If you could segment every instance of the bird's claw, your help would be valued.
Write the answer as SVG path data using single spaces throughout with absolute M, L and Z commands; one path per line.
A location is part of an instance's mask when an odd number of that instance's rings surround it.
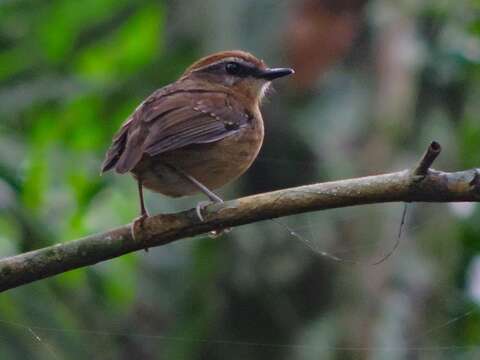
M 209 201 L 201 201 L 197 203 L 195 210 L 196 210 L 196 214 L 200 221 L 202 222 L 206 221 L 205 220 L 202 214 L 202 211 L 209 205 L 216 203 L 217 202 Z
M 202 201 L 198 203 L 197 204 L 195 210 L 196 210 L 196 214 L 200 221 L 204 223 L 205 220 L 202 214 L 202 210 L 203 210 L 209 205 L 217 202 L 207 201 Z M 232 227 L 230 227 L 222 229 L 209 231 L 208 236 L 213 239 L 219 237 L 232 231 Z
M 143 214 L 139 217 L 134 219 L 131 226 L 131 235 L 134 241 L 138 241 L 137 236 L 134 234 L 138 233 L 138 231 L 142 229 L 145 221 L 149 216 L 148 213 L 144 213 L 146 214 Z M 148 252 L 148 247 L 145 247 L 145 251 Z

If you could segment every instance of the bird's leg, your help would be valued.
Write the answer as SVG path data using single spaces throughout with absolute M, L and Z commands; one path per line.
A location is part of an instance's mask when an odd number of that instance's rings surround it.
M 139 179 L 137 183 L 138 183 L 138 189 L 140 204 L 140 210 L 141 214 L 140 218 L 147 218 L 149 215 L 146 209 L 144 201 L 143 188 L 143 183 L 141 179 Z
M 196 187 L 210 199 L 210 202 L 200 201 L 196 206 L 196 212 L 199 219 L 200 219 L 203 223 L 204 219 L 202 215 L 202 211 L 205 207 L 211 203 L 223 203 L 223 199 L 222 199 L 212 191 L 205 186 L 189 174 L 182 172 L 184 171 L 178 171 Z
M 173 169 L 176 171 L 195 186 L 210 199 L 210 202 L 204 201 L 199 202 L 196 206 L 196 213 L 199 219 L 203 222 L 204 220 L 202 213 L 202 211 L 205 207 L 211 203 L 221 203 L 225 202 L 221 198 L 192 176 L 185 172 L 179 169 L 175 168 Z M 231 231 L 231 227 L 219 230 L 213 230 L 209 232 L 209 237 L 215 238 L 220 236 Z
M 198 203 L 196 207 L 196 212 L 199 219 L 200 219 L 203 223 L 204 219 L 200 211 L 205 208 L 208 204 L 213 203 L 221 203 L 225 202 L 221 198 L 192 176 L 184 171 L 174 166 L 167 164 L 167 166 L 176 172 L 193 185 L 200 191 L 206 195 L 210 200 L 210 202 L 205 202 L 203 201 Z
M 138 189 L 140 204 L 140 211 L 141 215 L 133 221 L 131 229 L 132 238 L 136 241 L 135 230 L 135 229 L 143 227 L 143 223 L 149 216 L 148 212 L 145 206 L 143 192 L 143 183 L 141 179 L 138 179 L 137 184 L 138 182 Z M 148 248 L 146 246 L 144 250 L 148 252 Z
M 205 186 L 193 177 L 190 175 L 182 172 L 182 175 L 187 179 L 202 192 L 210 199 L 210 202 L 206 201 L 202 201 L 197 204 L 196 207 L 196 212 L 199 219 L 200 219 L 203 223 L 204 219 L 202 215 L 202 210 L 208 205 L 212 202 L 215 203 L 223 203 L 223 199 L 222 199 L 212 191 Z

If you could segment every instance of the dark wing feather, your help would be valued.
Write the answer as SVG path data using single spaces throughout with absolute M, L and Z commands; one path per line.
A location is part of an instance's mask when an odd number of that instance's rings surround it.
M 144 154 L 153 156 L 194 144 L 208 143 L 220 140 L 235 133 L 248 124 L 249 117 L 242 106 L 238 102 L 230 101 L 228 94 L 221 92 L 202 92 L 201 94 L 189 91 L 177 91 L 169 94 L 164 92 L 160 94 L 155 93 L 139 106 L 131 117 L 122 127 L 115 137 L 102 167 L 102 172 L 115 167 L 117 172 L 124 173 L 132 170 L 138 163 Z
M 133 122 L 128 132 L 126 145 L 123 152 L 115 166 L 115 170 L 119 173 L 122 174 L 132 170 L 141 159 L 143 155 L 143 144 L 148 132 L 148 129 L 137 122 Z
M 173 109 L 166 115 L 156 119 L 153 123 L 148 136 L 145 142 L 145 152 L 152 156 L 170 151 L 190 145 L 206 143 L 217 141 L 238 132 L 240 128 L 248 124 L 249 118 L 242 107 L 238 105 L 235 107 L 233 102 L 230 102 L 227 94 L 223 93 L 216 93 L 212 92 L 202 96 L 197 96 L 189 98 L 184 95 L 178 97 L 177 104 L 177 108 Z
M 108 171 L 116 165 L 123 152 L 127 142 L 127 137 L 130 124 L 134 118 L 129 118 L 123 125 L 119 131 L 114 136 L 112 144 L 108 150 L 104 161 L 101 168 L 101 173 Z

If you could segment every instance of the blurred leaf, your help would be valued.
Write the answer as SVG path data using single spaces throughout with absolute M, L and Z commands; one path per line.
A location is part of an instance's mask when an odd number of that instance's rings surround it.
M 52 1 L 49 7 L 44 9 L 43 14 L 37 35 L 42 49 L 48 59 L 54 63 L 60 62 L 73 50 L 77 40 L 80 35 L 82 30 L 112 16 L 128 4 L 127 0 L 86 0 L 80 1 L 60 0 Z
M 125 311 L 133 302 L 137 289 L 136 282 L 138 274 L 136 270 L 138 261 L 136 254 L 129 254 L 108 263 L 108 275 L 104 277 L 105 297 L 106 295 L 105 302 L 114 306 L 111 310 L 112 312 Z
M 68 104 L 60 116 L 58 125 L 62 142 L 68 145 L 72 150 L 81 151 L 92 150 L 104 145 L 104 137 L 98 124 L 101 120 L 102 100 L 98 97 L 92 95 L 79 97 Z
M 125 24 L 107 39 L 98 42 L 81 53 L 77 62 L 77 72 L 92 81 L 111 82 L 115 81 L 120 76 L 125 77 L 132 74 L 151 62 L 158 52 L 161 47 L 162 38 L 160 32 L 163 27 L 164 15 L 163 7 L 159 6 L 149 6 L 141 9 L 131 16 Z
M 85 292 L 88 283 L 86 274 L 84 269 L 77 269 L 59 274 L 55 279 L 61 286 L 65 291 L 74 291 L 78 289 L 84 289 Z
M 6 51 L 0 52 L 0 81 L 5 80 L 25 70 L 32 65 L 33 59 L 28 55 L 28 51 L 24 48 L 17 47 Z
M 32 210 L 39 211 L 44 203 L 44 197 L 48 182 L 48 165 L 46 159 L 46 152 L 38 147 L 31 151 L 27 164 L 26 162 L 24 177 L 22 198 L 24 205 Z
M 460 133 L 461 142 L 460 143 L 461 156 L 463 164 L 468 168 L 473 167 L 478 167 L 480 163 L 480 153 L 479 149 L 480 139 L 480 122 L 478 118 L 468 118 L 463 121 L 461 126 Z

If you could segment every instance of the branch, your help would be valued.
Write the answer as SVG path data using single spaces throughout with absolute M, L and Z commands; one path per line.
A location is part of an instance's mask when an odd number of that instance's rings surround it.
M 313 211 L 376 203 L 395 202 L 454 202 L 463 201 L 476 202 L 480 201 L 480 169 L 474 169 L 458 172 L 443 172 L 430 169 L 431 165 L 440 152 L 440 144 L 432 143 L 424 155 L 416 168 L 387 174 L 308 185 L 245 197 L 219 204 L 211 204 L 205 209 L 203 222 L 199 220 L 194 209 L 174 214 L 160 214 L 146 219 L 142 226 L 135 229 L 136 239 L 132 238 L 130 224 L 102 233 L 6 258 L 0 259 L 0 291 L 2 291 L 77 268 L 87 266 L 135 251 L 156 246 L 164 245 L 177 240 L 229 227 L 252 223 L 267 219 Z

